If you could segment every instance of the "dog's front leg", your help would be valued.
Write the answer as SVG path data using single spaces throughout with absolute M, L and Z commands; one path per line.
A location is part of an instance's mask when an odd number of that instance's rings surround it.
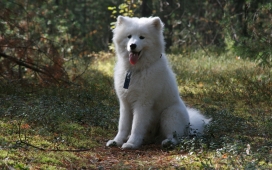
M 120 115 L 118 128 L 118 132 L 114 139 L 107 142 L 106 146 L 122 146 L 124 142 L 128 139 L 129 134 L 131 130 L 132 122 L 132 112 L 128 104 L 125 100 L 120 100 Z
M 125 149 L 135 149 L 139 148 L 142 143 L 146 133 L 150 125 L 150 119 L 152 119 L 152 112 L 150 108 L 140 107 L 135 107 L 133 115 L 133 119 L 132 126 L 131 134 L 128 141 L 122 145 L 122 148 Z

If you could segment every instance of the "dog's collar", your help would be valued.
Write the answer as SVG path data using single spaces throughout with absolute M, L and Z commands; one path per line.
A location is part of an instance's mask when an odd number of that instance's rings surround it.
M 127 72 L 125 79 L 124 86 L 123 87 L 124 89 L 128 89 L 130 82 L 131 75 L 131 71 L 130 70 L 128 71 Z

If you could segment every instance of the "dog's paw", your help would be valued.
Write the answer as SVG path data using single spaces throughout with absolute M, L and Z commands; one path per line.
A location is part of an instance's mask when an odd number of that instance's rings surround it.
M 109 140 L 106 144 L 107 147 L 113 147 L 118 146 L 118 143 L 117 142 L 113 140 Z
M 177 140 L 173 138 L 169 139 L 166 139 L 162 141 L 162 147 L 164 148 L 168 148 L 166 149 L 172 148 L 177 144 Z
M 122 149 L 137 149 L 140 147 L 133 144 L 129 143 L 125 143 L 122 145 Z

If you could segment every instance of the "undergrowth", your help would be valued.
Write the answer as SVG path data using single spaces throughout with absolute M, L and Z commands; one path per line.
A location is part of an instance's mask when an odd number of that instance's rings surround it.
M 228 54 L 217 56 L 206 56 L 199 52 L 191 53 L 190 57 L 182 55 L 169 55 L 169 60 L 176 75 L 181 96 L 187 105 L 198 109 L 208 117 L 213 118 L 212 123 L 208 125 L 204 136 L 192 135 L 180 138 L 180 145 L 170 150 L 152 149 L 153 146 L 143 146 L 143 151 L 124 151 L 104 148 L 106 141 L 114 136 L 117 130 L 118 118 L 118 103 L 113 86 L 112 72 L 115 59 L 108 54 L 98 53 L 91 65 L 77 81 L 81 85 L 41 87 L 37 85 L 27 86 L 16 82 L 6 81 L 0 83 L 0 168 L 5 169 L 92 169 L 112 167 L 134 169 L 162 168 L 193 169 L 197 168 L 206 169 L 272 169 L 272 137 L 271 98 L 272 94 L 271 69 L 260 67 L 253 62 Z

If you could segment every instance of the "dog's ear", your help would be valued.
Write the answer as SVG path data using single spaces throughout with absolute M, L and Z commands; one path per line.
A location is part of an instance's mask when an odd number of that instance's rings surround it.
M 122 16 L 118 16 L 116 24 L 116 26 L 121 25 L 126 19 L 126 17 Z
M 158 17 L 153 17 L 152 20 L 152 24 L 156 29 L 161 30 L 163 28 L 163 24 L 160 18 Z

